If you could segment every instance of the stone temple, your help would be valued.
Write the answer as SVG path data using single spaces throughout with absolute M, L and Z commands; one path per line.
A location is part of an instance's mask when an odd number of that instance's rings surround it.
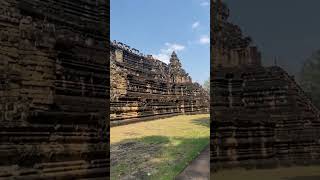
M 109 173 L 109 147 L 107 130 L 108 123 L 106 115 L 108 107 L 109 71 L 108 30 L 108 4 L 102 0 L 93 1 L 88 0 L 0 0 L 0 7 L 0 143 L 0 179 L 84 179 L 97 178 L 108 179 Z
M 193 83 L 189 74 L 185 72 L 179 59 L 175 52 L 172 53 L 169 65 L 163 62 L 154 58 L 150 55 L 145 56 L 136 49 L 130 47 L 120 42 L 112 41 L 110 49 L 110 57 L 111 63 L 110 70 L 111 77 L 110 102 L 111 110 L 110 109 L 111 126 L 116 125 L 139 121 L 156 119 L 183 114 L 209 113 L 209 93 L 204 90 L 198 83 Z
M 261 66 L 261 55 L 256 46 L 253 46 L 250 38 L 243 35 L 240 28 L 228 21 L 229 8 L 219 0 L 211 2 L 211 35 L 211 124 L 211 172 L 224 168 L 236 167 L 255 168 L 268 168 L 282 166 L 315 164 L 320 162 L 320 126 L 319 111 L 308 98 L 292 76 L 279 66 L 265 67 Z

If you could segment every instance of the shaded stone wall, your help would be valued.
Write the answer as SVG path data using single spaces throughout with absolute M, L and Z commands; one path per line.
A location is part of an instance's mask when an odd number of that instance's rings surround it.
M 303 165 L 319 163 L 320 151 L 320 127 L 319 111 L 307 97 L 295 81 L 293 77 L 289 76 L 286 71 L 281 68 L 276 66 L 270 67 L 263 67 L 259 63 L 253 64 L 249 62 L 238 66 L 229 65 L 219 66 L 213 66 L 211 70 L 212 75 L 211 84 L 212 95 L 211 108 L 211 127 L 212 131 L 211 138 L 211 167 L 213 171 L 221 168 L 240 167 L 254 168 L 265 167 L 275 167 L 285 165 Z M 226 47 L 225 43 L 229 43 L 229 41 L 211 44 L 212 52 L 218 52 L 221 48 Z M 242 37 L 232 33 L 227 35 L 229 39 L 240 38 Z M 220 24 L 217 13 L 211 18 Z M 212 61 L 219 61 L 216 57 L 217 53 L 212 53 Z M 224 28 L 211 29 L 216 33 Z M 245 52 L 249 45 L 242 47 Z M 218 11 L 214 8 L 215 2 L 212 6 L 213 10 Z M 224 50 L 230 52 L 233 48 Z M 224 58 L 223 61 L 228 61 L 228 58 Z M 228 20 L 222 18 L 222 22 Z M 227 39 L 222 36 L 221 39 Z
M 68 1 L 56 0 L 1 0 L 0 5 L 0 122 L 1 141 L 0 152 L 0 177 L 7 178 L 54 179 L 104 177 L 108 177 L 108 152 L 106 115 L 108 91 L 108 52 L 107 48 L 108 36 L 107 21 L 108 17 L 107 12 L 108 7 L 105 1 L 72 0 Z
M 214 55 L 214 61 L 212 61 L 212 67 L 231 67 L 253 65 L 261 65 L 261 54 L 256 46 L 252 45 L 252 41 L 250 37 L 243 35 L 242 31 L 239 26 L 233 24 L 228 21 L 230 11 L 227 6 L 219 1 L 211 3 L 212 12 L 212 16 L 211 20 L 213 25 L 211 29 L 212 34 L 211 39 L 212 52 Z
M 170 61 L 168 65 L 154 58 L 150 55 L 146 56 L 142 54 L 137 50 L 130 47 L 122 43 L 113 41 L 111 47 L 111 116 L 111 124 L 114 125 L 139 121 L 147 119 L 156 119 L 163 117 L 172 116 L 182 114 L 208 113 L 209 105 L 209 94 L 197 83 L 193 83 L 190 76 L 184 70 L 180 61 L 175 52 L 172 53 Z

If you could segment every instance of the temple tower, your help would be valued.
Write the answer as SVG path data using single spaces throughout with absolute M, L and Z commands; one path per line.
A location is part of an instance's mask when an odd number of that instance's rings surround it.
M 228 20 L 230 11 L 226 4 L 219 1 L 213 1 L 213 11 L 214 11 L 212 19 L 213 27 L 211 30 L 213 35 L 212 38 L 212 42 L 211 46 L 213 55 L 212 61 L 213 67 L 233 67 L 251 65 L 261 66 L 261 54 L 258 50 L 257 47 L 252 45 L 252 41 L 250 37 L 244 36 L 239 26 L 231 24 Z
M 180 71 L 182 67 L 181 63 L 174 50 L 171 55 L 169 66 L 169 68 L 170 80 L 174 83 L 179 81 L 177 76 L 178 76 Z
M 291 165 L 320 164 L 320 143 L 319 141 L 320 133 L 319 129 L 320 125 L 320 112 L 307 97 L 301 88 L 285 70 L 277 66 L 269 67 L 263 67 L 261 64 L 261 55 L 257 48 L 251 45 L 251 39 L 243 35 L 239 26 L 235 25 L 228 21 L 229 11 L 226 5 L 218 1 L 213 1 L 211 7 L 213 11 L 211 20 L 214 25 L 211 30 L 213 40 L 211 40 L 211 89 L 211 121 L 210 128 L 213 129 L 211 136 L 211 173 L 218 169 L 229 168 L 240 166 L 246 168 L 262 168 Z

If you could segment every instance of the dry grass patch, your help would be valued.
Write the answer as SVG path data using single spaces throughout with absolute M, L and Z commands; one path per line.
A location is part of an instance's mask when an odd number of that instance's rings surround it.
M 209 114 L 204 115 L 200 115 L 180 116 L 164 119 L 121 126 L 111 128 L 111 173 L 112 179 L 172 179 L 185 168 L 188 163 L 197 156 L 199 152 L 205 148 L 209 143 L 210 134 L 209 121 Z

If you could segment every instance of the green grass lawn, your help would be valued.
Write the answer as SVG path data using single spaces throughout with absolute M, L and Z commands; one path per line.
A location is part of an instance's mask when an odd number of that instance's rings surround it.
M 240 169 L 234 170 L 226 170 L 219 172 L 215 174 L 211 174 L 211 179 L 218 180 L 320 180 L 320 166 L 308 166 L 304 167 L 297 167 L 279 168 L 275 169 L 259 170 L 244 170 Z
M 171 180 L 183 170 L 199 153 L 202 150 L 209 144 L 210 136 L 209 119 L 209 115 L 192 115 L 188 116 L 178 116 L 165 119 L 143 122 L 121 126 L 111 128 L 110 138 L 111 146 L 111 179 L 156 179 Z

